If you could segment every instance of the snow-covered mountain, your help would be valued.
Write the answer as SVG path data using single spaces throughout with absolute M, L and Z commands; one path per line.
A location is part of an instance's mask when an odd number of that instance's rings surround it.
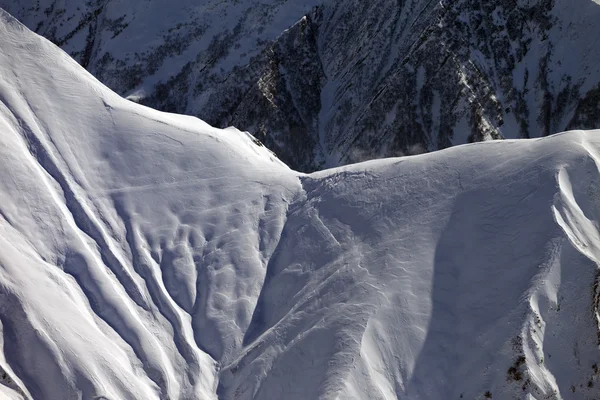
M 600 397 L 599 303 L 600 217 L 600 131 L 575 131 L 542 139 L 489 142 L 460 146 L 430 154 L 368 162 L 306 175 L 289 169 L 249 135 L 232 128 L 218 130 L 195 118 L 163 113 L 124 100 L 97 81 L 66 54 L 0 10 L 0 333 L 0 396 L 10 399 L 461 399 L 592 399 Z
M 457 144 L 493 138 L 538 137 L 574 128 L 589 129 L 600 127 L 600 53 L 598 47 L 600 8 L 596 0 L 507 0 L 482 2 L 478 0 L 372 0 L 265 0 L 143 1 L 101 0 L 84 2 L 72 0 L 0 0 L 0 5 L 28 26 L 58 44 L 105 84 L 122 95 L 162 110 L 197 116 L 217 127 L 235 126 L 250 131 L 292 168 L 307 171 L 373 158 L 435 150 Z

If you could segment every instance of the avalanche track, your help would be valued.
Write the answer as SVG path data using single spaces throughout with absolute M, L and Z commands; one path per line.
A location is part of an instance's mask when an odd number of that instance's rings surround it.
M 493 142 L 461 146 L 427 155 L 374 161 L 306 175 L 290 170 L 248 134 L 233 128 L 218 130 L 195 118 L 163 113 L 126 101 L 107 89 L 54 45 L 31 32 L 0 9 L 0 393 L 7 399 L 503 399 L 591 399 L 600 396 L 599 262 L 600 258 L 600 131 L 569 132 L 542 139 Z

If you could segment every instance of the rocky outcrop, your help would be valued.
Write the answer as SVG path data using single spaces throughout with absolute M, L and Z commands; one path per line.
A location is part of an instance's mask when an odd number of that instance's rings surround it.
M 131 99 L 162 110 L 195 115 L 218 127 L 233 125 L 250 132 L 293 168 L 307 171 L 380 157 L 430 151 L 468 142 L 501 138 L 538 137 L 568 129 L 600 127 L 600 56 L 593 41 L 600 35 L 600 6 L 591 0 L 578 0 L 574 3 L 555 0 L 506 0 L 485 3 L 475 0 L 434 1 L 416 0 L 315 0 L 300 6 L 290 1 L 273 1 L 259 6 L 247 1 L 226 2 L 210 1 L 200 7 L 154 1 L 126 6 L 110 0 L 85 3 L 54 0 L 44 7 L 11 0 L 0 0 L 0 5 L 65 49 L 100 80 L 119 93 Z

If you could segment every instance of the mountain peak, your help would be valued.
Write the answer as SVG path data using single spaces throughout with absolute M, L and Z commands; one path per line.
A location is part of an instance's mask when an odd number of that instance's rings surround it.
M 458 146 L 437 152 L 354 164 L 306 175 L 286 167 L 252 136 L 233 128 L 219 130 L 193 117 L 163 113 L 123 99 L 105 87 L 58 48 L 0 11 L 0 218 L 0 394 L 11 399 L 308 399 L 555 398 L 599 397 L 598 303 L 600 140 L 600 131 L 572 131 L 540 139 L 495 141 Z M 308 18 L 303 28 L 311 39 Z

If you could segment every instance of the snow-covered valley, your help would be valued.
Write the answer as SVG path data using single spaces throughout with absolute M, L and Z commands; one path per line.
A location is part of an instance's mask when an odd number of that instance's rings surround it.
M 573 131 L 541 139 L 483 142 L 417 156 L 379 160 L 308 174 L 292 171 L 250 135 L 231 128 L 218 130 L 193 117 L 164 113 L 121 99 L 58 48 L 0 10 L 0 332 L 0 395 L 8 399 L 182 399 L 597 399 L 600 395 L 599 305 L 600 217 L 600 131 Z

